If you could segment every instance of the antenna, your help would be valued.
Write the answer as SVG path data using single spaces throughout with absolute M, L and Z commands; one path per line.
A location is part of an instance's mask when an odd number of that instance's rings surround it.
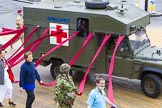
M 128 2 L 125 0 L 121 0 L 121 8 L 119 14 L 124 15 L 125 14 L 124 10 L 128 10 L 124 8 L 124 2 Z
M 128 2 L 125 0 L 121 0 L 121 8 L 124 8 L 124 2 Z

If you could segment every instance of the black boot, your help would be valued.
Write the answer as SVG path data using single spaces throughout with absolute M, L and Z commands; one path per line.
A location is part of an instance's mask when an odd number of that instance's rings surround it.
M 2 103 L 0 101 L 0 107 L 3 107 Z
M 13 101 L 12 102 L 8 102 L 10 106 L 11 106 L 15 107 L 16 105 Z

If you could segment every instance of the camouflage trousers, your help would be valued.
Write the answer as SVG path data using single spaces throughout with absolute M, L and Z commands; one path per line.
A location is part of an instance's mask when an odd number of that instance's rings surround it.
M 64 102 L 60 102 L 62 103 L 59 103 L 59 107 L 57 108 L 72 108 L 72 105 L 70 104 L 65 104 Z

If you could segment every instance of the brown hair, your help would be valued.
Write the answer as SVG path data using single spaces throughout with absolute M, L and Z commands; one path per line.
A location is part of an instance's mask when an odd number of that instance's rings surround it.
M 30 54 L 31 56 L 32 54 L 33 53 L 29 51 L 25 53 L 24 54 L 24 59 L 26 60 Z
M 96 83 L 100 83 L 101 80 L 105 80 L 104 76 L 100 75 L 101 76 L 97 76 L 96 79 Z

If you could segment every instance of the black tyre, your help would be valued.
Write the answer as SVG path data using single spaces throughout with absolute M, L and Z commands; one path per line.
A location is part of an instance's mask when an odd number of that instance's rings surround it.
M 156 75 L 152 74 L 147 74 L 146 77 L 145 75 L 141 81 L 141 87 L 146 96 L 148 96 L 152 98 L 157 98 L 160 94 L 161 93 L 162 81 L 160 77 Z
M 90 1 L 85 1 L 85 4 L 86 8 L 93 9 L 105 9 L 106 7 L 109 3 L 109 2 L 96 1 L 88 0 Z
M 51 68 L 50 66 L 50 71 L 53 78 L 54 78 L 55 80 L 58 75 L 60 71 L 60 66 L 62 63 L 63 62 L 59 62 L 57 63 L 52 63 Z

